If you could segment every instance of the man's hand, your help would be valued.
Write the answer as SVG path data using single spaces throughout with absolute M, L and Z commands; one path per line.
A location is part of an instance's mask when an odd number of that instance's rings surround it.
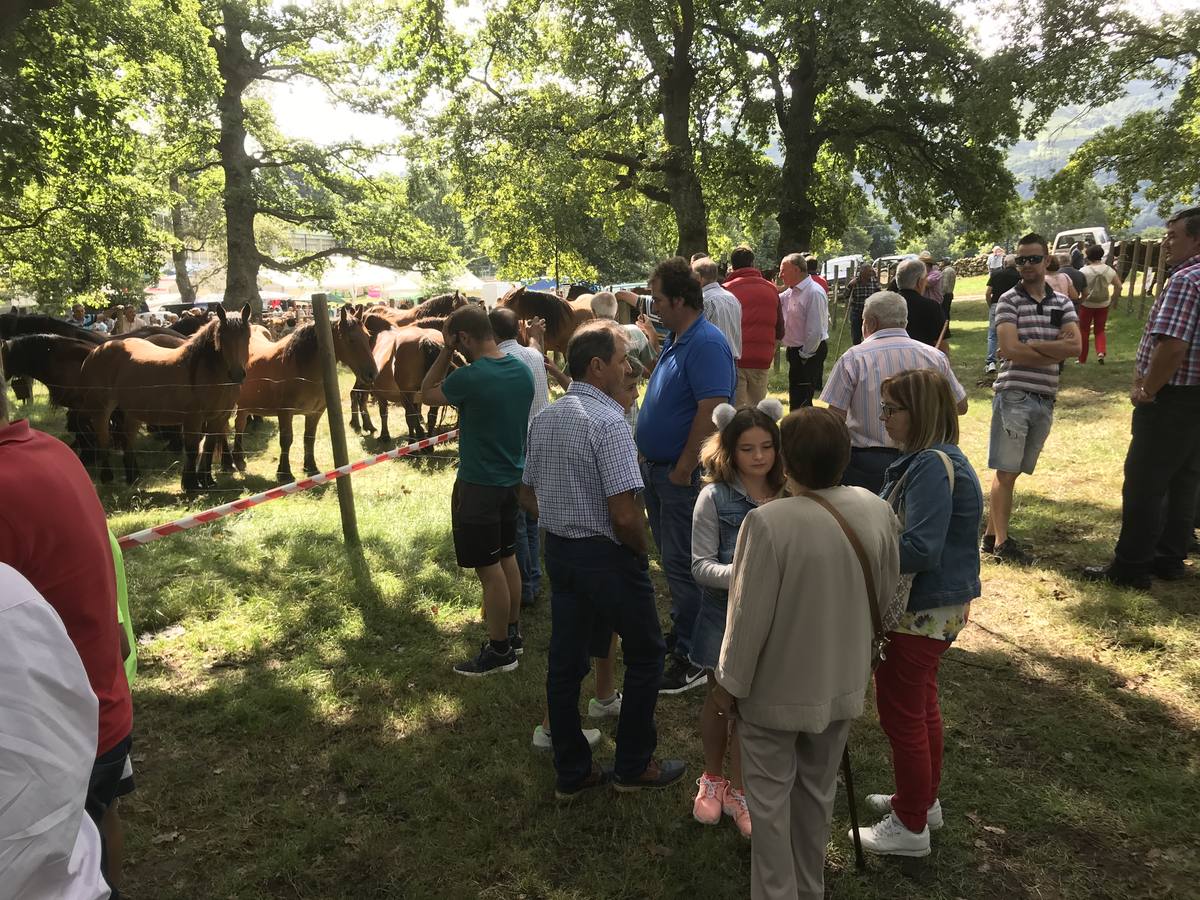
M 736 700 L 731 694 L 718 683 L 712 687 L 711 695 L 719 717 L 732 717 L 736 715 Z
M 678 464 L 669 471 L 668 479 L 671 483 L 685 488 L 691 484 L 691 480 L 692 470 L 682 470 Z
M 1146 393 L 1144 387 L 1138 382 L 1133 388 L 1130 395 L 1131 402 L 1135 407 L 1149 404 L 1154 402 L 1155 397 Z
M 451 330 L 449 316 L 443 326 L 443 335 L 444 345 L 447 350 L 453 351 L 457 349 L 457 333 Z
M 530 339 L 537 342 L 539 349 L 544 347 L 544 342 L 546 327 L 546 322 L 543 318 L 537 317 L 533 317 L 525 321 L 527 332 Z

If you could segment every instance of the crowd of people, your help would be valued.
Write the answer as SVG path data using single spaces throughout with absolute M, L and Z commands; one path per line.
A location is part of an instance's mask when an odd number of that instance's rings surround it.
M 830 336 L 828 294 L 811 259 L 785 255 L 776 285 L 755 268 L 752 248 L 734 249 L 725 279 L 708 256 L 662 261 L 648 280 L 654 311 L 669 334 L 658 354 L 639 326 L 617 324 L 614 294 L 593 295 L 594 319 L 574 331 L 560 372 L 543 354 L 545 322 L 470 303 L 446 318 L 442 350 L 420 385 L 423 402 L 459 410 L 460 459 L 450 504 L 456 562 L 479 579 L 486 632 L 478 653 L 453 664 L 454 673 L 475 678 L 514 672 L 525 650 L 520 619 L 548 582 L 551 626 L 543 720 L 533 728 L 532 745 L 553 752 L 555 797 L 565 802 L 608 785 L 622 793 L 667 788 L 686 777 L 686 761 L 658 757 L 655 711 L 660 699 L 703 686 L 693 818 L 710 827 L 727 819 L 751 844 L 751 897 L 820 898 L 838 770 L 851 726 L 873 681 L 880 725 L 890 744 L 894 789 L 863 798 L 879 820 L 857 832 L 865 849 L 880 854 L 918 857 L 930 854 L 930 833 L 946 823 L 939 796 L 944 752 L 937 671 L 980 594 L 981 556 L 1023 564 L 1031 554 L 1010 532 L 1015 482 L 1034 471 L 1052 422 L 1063 362 L 1087 359 L 1080 322 L 1095 328 L 1101 361 L 1108 288 L 1120 285 L 1118 275 L 1090 250 L 1078 307 L 1053 273 L 1046 239 L 1029 233 L 993 268 L 989 281 L 989 366 L 996 365 L 988 460 L 993 473 L 988 500 L 958 440 L 968 397 L 949 364 L 946 343 L 954 268 L 920 257 L 900 263 L 890 291 L 868 265 L 849 284 L 853 343 L 824 376 Z M 10 416 L 0 372 L 0 677 L 0 737 L 7 759 L 0 771 L 0 877 L 15 896 L 116 897 L 121 886 L 122 841 L 117 799 L 131 789 L 133 651 L 119 555 L 88 474 L 68 447 Z M 1166 226 L 1170 278 L 1156 298 L 1138 349 L 1120 535 L 1111 564 L 1087 570 L 1087 576 L 1144 590 L 1153 578 L 1182 579 L 1200 499 L 1200 217 L 1200 208 L 1179 212 Z M 584 728 L 579 697 L 594 660 L 596 672 L 588 719 L 617 718 L 616 750 L 611 766 L 594 758 L 601 732 Z M 767 374 L 779 343 L 787 350 L 789 411 L 767 396 Z M 669 594 L 668 629 L 663 631 L 649 557 L 653 540 Z M 618 646 L 624 663 L 620 691 L 614 674 Z M 551 403 L 550 379 L 565 391 Z

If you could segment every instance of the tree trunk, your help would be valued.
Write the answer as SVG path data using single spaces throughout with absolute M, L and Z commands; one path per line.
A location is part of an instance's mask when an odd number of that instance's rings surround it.
M 169 187 L 172 193 L 171 216 L 172 232 L 176 242 L 172 248 L 172 256 L 175 269 L 175 279 L 180 295 L 181 304 L 194 304 L 196 293 L 187 270 L 187 251 L 185 245 L 186 234 L 183 225 L 182 204 L 179 199 L 180 195 L 180 186 L 178 173 L 171 173 L 169 177 Z
M 786 118 L 779 122 L 784 159 L 781 171 L 778 214 L 779 233 L 777 252 L 780 259 L 790 253 L 811 251 L 816 209 L 809 198 L 820 141 L 814 132 L 816 95 L 811 56 L 807 56 L 805 62 L 790 71 L 787 76 L 790 92 Z
M 227 262 L 225 306 L 238 309 L 244 302 L 251 305 L 253 319 L 261 320 L 262 303 L 257 284 L 260 262 L 254 231 L 257 206 L 254 191 L 254 162 L 245 149 L 247 135 L 243 97 L 244 91 L 254 79 L 256 63 L 243 42 L 244 26 L 241 12 L 234 3 L 226 3 L 222 8 L 224 31 L 223 40 L 213 40 L 223 84 L 222 94 L 218 102 L 220 125 L 218 149 L 225 178 L 223 197 L 227 231 Z
M 707 211 L 700 180 L 695 168 L 695 152 L 691 134 L 691 96 L 695 81 L 695 71 L 690 54 L 695 30 L 694 15 L 690 0 L 680 3 L 682 24 L 674 36 L 673 52 L 666 71 L 660 72 L 661 109 L 667 153 L 664 168 L 664 178 L 669 196 L 669 203 L 676 217 L 678 238 L 677 253 L 687 259 L 694 253 L 708 251 Z

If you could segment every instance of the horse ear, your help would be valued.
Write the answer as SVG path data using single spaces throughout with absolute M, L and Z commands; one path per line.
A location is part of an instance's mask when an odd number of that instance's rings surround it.
M 339 321 L 343 324 L 347 322 L 349 304 L 347 303 L 341 307 L 339 315 Z
M 215 308 L 215 314 L 222 324 L 226 321 L 226 313 L 222 305 L 217 305 Z
M 252 313 L 251 307 L 249 303 L 245 303 L 240 312 L 243 322 L 250 322 Z

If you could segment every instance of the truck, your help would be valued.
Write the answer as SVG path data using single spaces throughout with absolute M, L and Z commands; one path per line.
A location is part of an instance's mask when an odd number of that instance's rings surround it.
M 1052 253 L 1068 253 L 1073 244 L 1080 243 L 1085 249 L 1088 244 L 1100 244 L 1107 255 L 1111 245 L 1109 236 L 1104 226 L 1086 226 L 1079 228 L 1059 232 L 1055 237 L 1050 249 Z

